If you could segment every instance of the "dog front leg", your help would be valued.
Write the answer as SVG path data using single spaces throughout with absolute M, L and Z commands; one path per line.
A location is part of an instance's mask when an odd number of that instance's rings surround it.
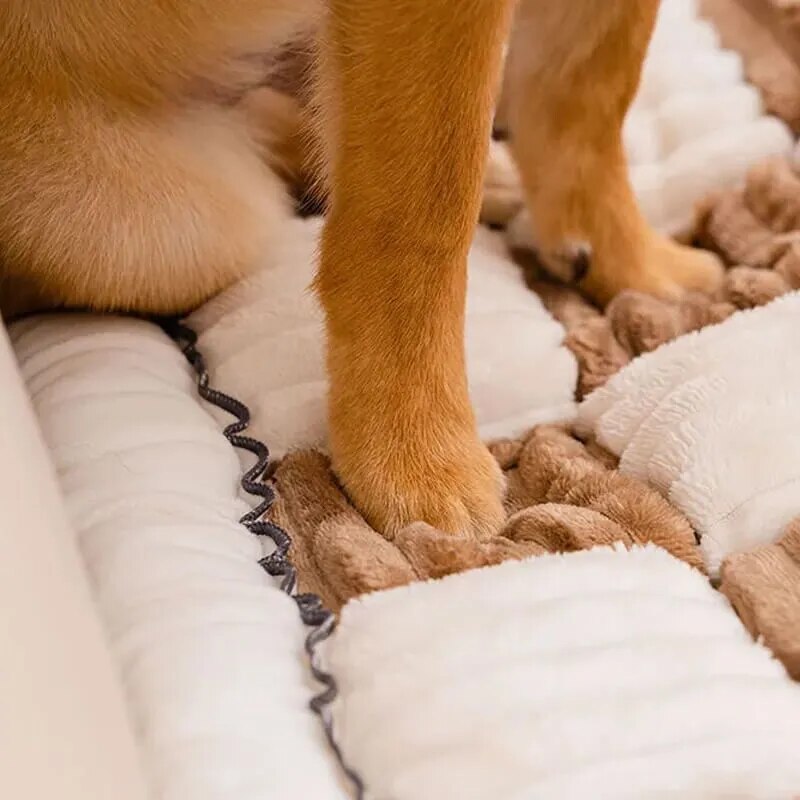
M 367 520 L 389 535 L 414 520 L 423 520 L 447 532 L 487 534 L 502 521 L 501 478 L 497 466 L 480 441 L 468 397 L 463 345 L 467 254 L 479 210 L 481 186 L 501 51 L 511 12 L 512 0 L 369 0 L 331 0 L 320 88 L 328 141 L 333 141 L 330 158 L 331 201 L 323 238 L 317 286 L 327 316 L 330 438 L 335 470 Z

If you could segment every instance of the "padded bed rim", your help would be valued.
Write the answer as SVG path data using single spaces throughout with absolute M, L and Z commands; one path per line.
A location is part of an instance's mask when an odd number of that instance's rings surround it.
M 249 428 L 251 413 L 247 405 L 213 386 L 202 354 L 197 347 L 197 333 L 181 321 L 173 319 L 158 320 L 162 328 L 181 350 L 195 373 L 198 393 L 203 400 L 228 413 L 236 419 L 223 429 L 223 434 L 232 447 L 249 452 L 257 458 L 255 464 L 241 474 L 240 485 L 244 492 L 256 501 L 255 506 L 238 520 L 253 536 L 271 540 L 275 547 L 273 552 L 259 560 L 259 566 L 272 577 L 280 578 L 280 589 L 295 601 L 302 623 L 310 629 L 304 641 L 312 675 L 324 688 L 309 701 L 310 708 L 320 719 L 327 740 L 343 772 L 352 784 L 356 800 L 364 800 L 365 788 L 362 777 L 346 762 L 335 735 L 330 707 L 339 694 L 336 678 L 322 666 L 318 647 L 336 631 L 337 618 L 323 603 L 319 596 L 311 593 L 297 594 L 297 571 L 289 556 L 291 537 L 285 530 L 265 517 L 275 501 L 275 492 L 268 480 L 271 466 L 269 448 L 265 443 L 244 433 Z

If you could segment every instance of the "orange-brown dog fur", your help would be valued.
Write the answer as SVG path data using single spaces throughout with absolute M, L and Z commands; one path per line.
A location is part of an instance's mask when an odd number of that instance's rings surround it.
M 621 134 L 623 120 L 638 86 L 642 63 L 652 32 L 660 0 L 610 0 L 601 4 L 588 0 L 561 3 L 538 0 L 522 0 L 512 38 L 505 85 L 507 110 L 512 146 L 523 177 L 541 259 L 558 277 L 573 279 L 572 269 L 580 252 L 586 252 L 590 266 L 582 288 L 604 303 L 622 289 L 631 288 L 666 296 L 678 294 L 682 288 L 708 289 L 720 278 L 720 267 L 714 256 L 678 245 L 651 231 L 640 214 L 628 178 Z
M 273 172 L 293 159 L 270 144 L 291 134 L 263 133 L 270 103 L 219 101 L 258 84 L 258 57 L 322 10 L 311 0 L 6 0 L 0 6 L 0 278 L 4 310 L 32 304 L 169 313 L 191 308 L 254 267 L 288 212 L 284 188 Z M 446 531 L 491 532 L 502 520 L 500 472 L 477 436 L 464 375 L 463 334 L 466 254 L 480 205 L 480 188 L 503 47 L 516 3 L 511 0 L 329 0 L 323 21 L 319 82 L 320 128 L 331 192 L 317 285 L 328 318 L 331 438 L 335 466 L 347 490 L 372 523 L 390 534 L 417 518 Z M 671 294 L 680 286 L 704 286 L 716 278 L 716 264 L 655 237 L 641 220 L 625 175 L 620 136 L 622 118 L 635 89 L 658 0 L 521 0 L 511 53 L 508 104 L 511 135 L 546 258 L 590 265 L 584 286 L 602 301 L 627 286 Z

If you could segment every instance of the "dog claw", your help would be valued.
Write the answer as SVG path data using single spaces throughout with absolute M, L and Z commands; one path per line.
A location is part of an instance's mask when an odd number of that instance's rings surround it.
M 587 275 L 591 265 L 591 251 L 588 245 L 580 248 L 578 252 L 575 256 L 572 263 L 573 273 L 572 282 L 581 282 Z

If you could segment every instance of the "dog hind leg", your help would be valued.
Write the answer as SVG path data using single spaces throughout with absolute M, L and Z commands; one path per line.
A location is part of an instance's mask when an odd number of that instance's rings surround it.
M 583 278 L 583 288 L 603 303 L 623 289 L 632 288 L 669 296 L 686 289 L 713 288 L 720 276 L 720 266 L 711 255 L 677 245 L 650 229 L 638 208 L 628 178 L 622 139 L 622 123 L 638 86 L 642 66 L 658 9 L 659 0 L 521 0 L 511 41 L 505 100 L 513 149 L 521 174 L 534 228 L 534 234 L 543 264 L 559 277 L 569 280 Z

